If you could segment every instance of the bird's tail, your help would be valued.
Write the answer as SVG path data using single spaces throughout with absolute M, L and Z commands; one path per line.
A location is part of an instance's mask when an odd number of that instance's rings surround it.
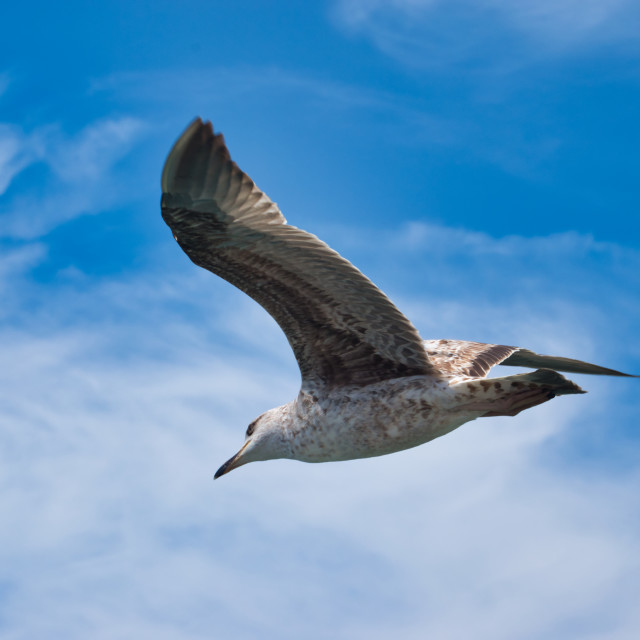
M 461 383 L 455 386 L 461 389 L 466 388 L 470 402 L 464 404 L 464 409 L 483 412 L 482 417 L 501 416 L 514 416 L 524 410 L 543 403 L 559 395 L 577 394 L 586 393 L 580 387 L 557 372 L 549 369 L 539 369 L 533 372 L 498 378 L 479 379 Z

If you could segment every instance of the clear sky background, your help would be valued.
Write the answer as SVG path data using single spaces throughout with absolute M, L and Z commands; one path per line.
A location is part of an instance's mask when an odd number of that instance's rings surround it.
M 455 338 L 512 344 L 640 373 L 640 150 L 640 6 L 632 0 L 340 0 L 313 2 L 119 1 L 10 3 L 4 10 L 0 62 L 0 637 L 15 640 L 391 638 L 558 639 L 636 639 L 640 633 L 640 381 L 572 376 L 590 394 L 557 399 L 514 418 L 481 419 L 423 447 L 377 459 L 317 465 L 278 461 L 248 465 L 213 483 L 212 474 L 242 443 L 245 426 L 264 410 L 289 400 L 298 392 L 299 374 L 285 339 L 267 314 L 239 291 L 187 261 L 160 217 L 160 169 L 171 145 L 193 117 L 199 114 L 224 133 L 234 159 L 281 207 L 289 222 L 320 235 L 380 285 L 428 338 Z

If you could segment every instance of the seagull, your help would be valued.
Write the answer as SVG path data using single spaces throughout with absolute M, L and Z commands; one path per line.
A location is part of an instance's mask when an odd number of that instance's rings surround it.
M 573 359 L 541 355 L 519 347 L 454 340 L 422 340 L 416 328 L 376 286 L 353 265 L 312 234 L 287 224 L 277 205 L 232 161 L 222 134 L 214 133 L 211 123 L 196 119 L 190 124 L 171 149 L 162 171 L 162 216 L 185 254 L 197 265 L 227 280 L 263 306 L 282 328 L 293 351 L 301 374 L 301 389 L 295 400 L 267 411 L 248 425 L 243 447 L 217 470 L 215 479 L 247 463 L 282 458 L 311 462 L 339 461 L 384 455 L 421 445 L 479 417 L 512 416 L 558 396 L 585 392 L 558 372 L 623 376 L 628 374 Z M 531 372 L 495 378 L 485 378 L 492 367 L 498 364 L 536 369 Z

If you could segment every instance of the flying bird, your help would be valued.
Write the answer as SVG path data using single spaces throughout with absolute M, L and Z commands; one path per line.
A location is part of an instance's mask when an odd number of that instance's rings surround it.
M 288 224 L 277 206 L 231 159 L 223 137 L 199 118 L 192 122 L 171 149 L 162 172 L 162 215 L 181 248 L 195 264 L 217 274 L 249 295 L 270 313 L 285 333 L 300 368 L 302 381 L 299 395 L 287 404 L 264 412 L 247 427 L 244 445 L 215 473 L 215 479 L 248 462 L 282 458 L 313 462 L 346 460 L 387 454 L 420 445 L 479 417 L 512 416 L 561 395 L 585 393 L 581 388 L 558 372 L 623 376 L 628 374 L 569 358 L 540 355 L 518 347 L 453 340 L 422 340 L 414 326 L 366 276 L 315 236 Z M 537 370 L 493 379 L 485 376 L 497 364 Z

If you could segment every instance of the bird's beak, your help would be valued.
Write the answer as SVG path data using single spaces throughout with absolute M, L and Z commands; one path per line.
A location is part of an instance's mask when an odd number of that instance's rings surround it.
M 245 451 L 250 443 L 249 439 L 236 454 L 222 465 L 217 471 L 214 476 L 214 480 L 238 467 L 246 462 L 242 460 L 242 456 Z

